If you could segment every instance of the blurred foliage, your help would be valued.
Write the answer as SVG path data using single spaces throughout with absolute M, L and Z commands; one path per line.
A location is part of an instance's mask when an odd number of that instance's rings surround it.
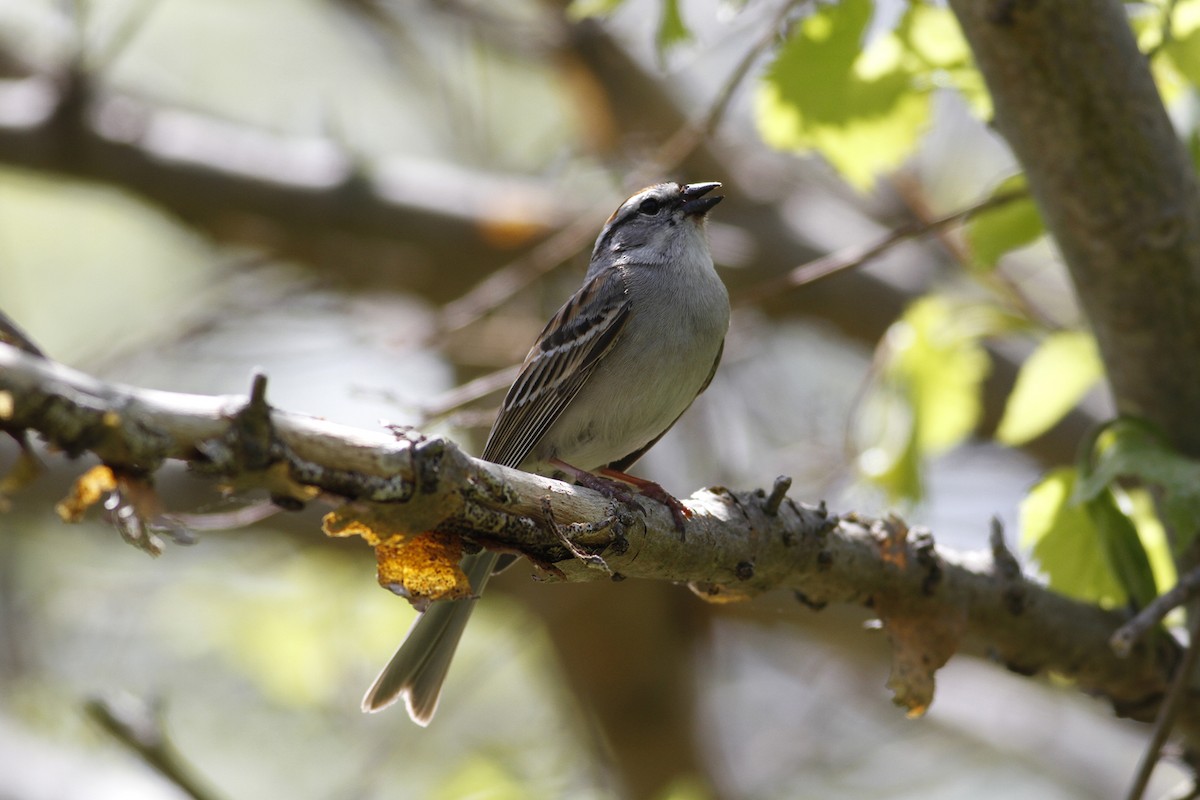
M 997 441 L 1010 446 L 1019 446 L 1045 432 L 1076 407 L 1083 396 L 1103 379 L 1103 366 L 1092 334 L 1081 331 L 1057 331 L 1047 335 L 1022 364 L 995 435 Z
M 1018 248 L 1032 243 L 1045 233 L 1041 217 L 1032 198 L 1024 197 L 1009 202 L 1001 207 L 986 210 L 972 216 L 965 227 L 964 234 L 969 251 L 978 265 L 987 269 L 994 269 L 1003 255 Z M 1002 181 L 992 192 L 991 197 L 1006 195 L 1018 191 L 1028 191 L 1023 173 Z
M 762 139 L 776 148 L 798 152 L 819 151 L 850 184 L 861 190 L 869 189 L 880 175 L 896 168 L 912 154 L 930 120 L 930 94 L 937 85 L 952 85 L 982 106 L 983 81 L 969 69 L 971 55 L 949 10 L 920 2 L 910 3 L 897 27 L 867 40 L 867 32 L 876 10 L 873 0 L 845 0 L 836 4 L 822 5 L 801 23 L 782 46 L 765 73 L 757 97 L 757 120 Z
M 1032 490 L 1022 509 L 1022 544 L 1032 547 L 1053 588 L 1081 599 L 1113 605 L 1129 602 L 1140 608 L 1177 580 L 1173 556 L 1192 543 L 1200 514 L 1200 462 L 1175 454 L 1147 424 L 1128 418 L 1122 418 L 1097 428 L 1082 446 L 1078 465 L 1056 469 Z
M 990 360 L 983 346 L 983 338 L 1007 328 L 1009 319 L 989 305 L 959 302 L 944 296 L 930 295 L 912 304 L 890 328 L 879 352 L 875 380 L 859 418 L 858 441 L 871 443 L 861 454 L 858 462 L 865 476 L 885 489 L 893 499 L 919 500 L 923 494 L 921 460 L 957 445 L 975 430 L 981 411 L 981 385 L 990 370 Z
M 1074 501 L 1077 478 L 1074 468 L 1062 467 L 1051 471 L 1034 487 L 1021 505 L 1021 546 L 1030 549 L 1055 590 L 1088 602 L 1096 602 L 1110 607 L 1125 603 L 1126 595 L 1107 561 L 1107 553 L 1099 546 L 1100 536 L 1086 508 Z
M 662 0 L 662 12 L 656 37 L 656 43 L 661 58 L 665 56 L 672 48 L 692 40 L 693 36 L 683 20 L 679 5 L 679 0 Z
M 529 785 L 503 763 L 497 759 L 482 755 L 467 759 L 439 789 L 434 800 L 457 800 L 461 798 L 477 798 L 489 800 L 523 800 L 528 797 Z
M 195 314 L 214 293 L 211 287 L 221 270 L 210 248 L 202 239 L 172 223 L 161 210 L 118 188 L 73 182 L 22 170 L 0 168 L 0 249 L 5 263 L 0 270 L 0 293 L 6 313 L 19 322 L 45 351 L 68 363 L 78 364 L 175 331 L 182 319 Z M 54 286 L 52 302 L 46 302 L 44 286 Z M 69 235 L 63 235 L 66 220 L 70 226 Z
M 859 411 L 856 434 L 861 474 L 896 500 L 918 501 L 925 497 L 927 459 L 974 436 L 980 419 L 980 398 L 988 368 L 986 347 L 1016 337 L 1030 346 L 993 436 L 1012 448 L 1025 445 L 1053 428 L 1103 380 L 1103 365 L 1094 338 L 1084 330 L 1063 328 L 1038 312 L 1003 263 L 1046 234 L 1034 198 L 1024 197 L 972 215 L 961 236 L 963 266 L 971 267 L 953 289 L 942 288 L 909 306 L 878 348 L 875 375 Z M 929 121 L 929 90 L 948 87 L 960 93 L 973 112 L 985 117 L 992 111 L 951 15 L 928 3 L 909 2 L 893 23 L 881 25 L 882 7 L 866 0 L 820 5 L 781 47 L 760 85 L 756 117 L 765 142 L 785 150 L 819 152 L 851 185 L 864 190 L 908 159 Z M 1022 506 L 1022 542 L 1030 547 L 1055 588 L 1080 598 L 1112 605 L 1130 602 L 1141 606 L 1175 579 L 1164 529 L 1183 547 L 1194 536 L 1200 509 L 1195 497 L 1196 465 L 1172 452 L 1132 422 L 1116 426 L 1101 437 L 1095 459 L 1051 471 L 1029 494 Z M 1153 55 L 1154 74 L 1165 100 L 1186 102 L 1200 87 L 1200 1 L 1163 2 L 1131 5 L 1131 21 L 1142 47 Z M 990 198 L 1026 189 L 1025 176 L 1017 173 L 993 187 Z M 1188 142 L 1200 141 L 1194 113 L 1179 115 Z M 1160 501 L 1153 505 L 1141 487 L 1152 487 Z
M 364 581 L 363 565 L 345 559 L 335 552 L 276 549 L 254 553 L 259 576 L 231 580 L 229 575 L 192 576 L 166 589 L 157 606 L 161 636 L 183 656 L 191 658 L 212 655 L 224 660 L 259 687 L 272 702 L 293 706 L 326 706 L 345 696 L 342 677 L 357 672 L 364 652 L 385 652 L 415 616 L 411 609 L 374 590 L 370 581 Z M 189 609 L 184 625 L 178 610 Z
M 680 0 L 656 0 L 659 5 L 659 18 L 654 38 L 660 66 L 664 64 L 666 58 L 672 49 L 693 40 L 695 36 L 683 18 L 680 6 Z M 578 20 L 590 17 L 600 17 L 612 14 L 623 5 L 624 0 L 571 0 L 566 11 L 568 18 Z
M 1083 500 L 1090 500 L 1122 479 L 1135 479 L 1139 484 L 1156 488 L 1158 503 L 1163 512 L 1163 522 L 1172 534 L 1174 552 L 1182 552 L 1191 546 L 1200 525 L 1200 461 L 1180 455 L 1167 445 L 1149 425 L 1132 418 L 1120 418 L 1100 429 L 1093 446 L 1082 456 L 1089 460 L 1089 471 L 1080 490 Z

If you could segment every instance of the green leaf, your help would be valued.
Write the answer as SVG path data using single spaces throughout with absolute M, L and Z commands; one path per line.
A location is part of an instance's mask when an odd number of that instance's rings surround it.
M 1096 527 L 1100 548 L 1104 555 L 1109 569 L 1136 608 L 1143 608 L 1157 596 L 1158 590 L 1148 556 L 1132 520 L 1121 507 L 1113 488 L 1108 487 L 1086 503 L 1086 512 Z
M 590 17 L 607 16 L 621 6 L 624 0 L 571 0 L 566 10 L 566 17 L 574 22 Z
M 1200 3 L 1192 2 L 1181 2 L 1176 4 L 1173 10 L 1172 38 L 1162 49 L 1163 54 L 1193 87 L 1200 87 Z
M 980 387 L 990 368 L 990 361 L 980 339 L 988 328 L 981 315 L 972 315 L 969 308 L 953 304 L 941 297 L 930 296 L 913 303 L 898 322 L 888 332 L 888 342 L 893 349 L 892 376 L 907 388 L 914 412 L 918 447 L 923 454 L 939 452 L 953 446 L 974 431 L 981 413 Z
M 1045 233 L 1041 217 L 1032 198 L 1024 197 L 973 215 L 965 226 L 965 239 L 976 261 L 980 266 L 990 269 L 994 268 L 1002 255 L 1033 242 Z M 1027 189 L 1024 174 L 1018 174 L 1005 179 L 992 192 L 993 197 Z
M 820 151 L 850 184 L 862 190 L 870 189 L 877 175 L 895 168 L 912 153 L 931 112 L 928 87 L 918 88 L 906 63 L 906 50 L 894 33 L 879 34 L 869 47 L 863 48 L 865 34 L 874 12 L 872 0 L 845 0 L 835 5 L 823 6 L 796 28 L 764 75 L 756 96 L 756 120 L 764 141 L 779 149 L 801 152 Z
M 886 385 L 869 394 L 859 417 L 858 438 L 863 442 L 869 443 L 858 456 L 857 462 L 863 477 L 885 491 L 891 500 L 918 499 L 924 494 L 920 466 L 920 452 L 917 445 L 917 429 L 908 397 L 895 387 Z
M 960 304 L 935 295 L 914 302 L 890 329 L 884 340 L 884 364 L 859 418 L 857 439 L 864 443 L 858 464 L 864 476 L 887 491 L 892 498 L 919 499 L 921 492 L 920 460 L 957 444 L 974 431 L 981 413 L 980 388 L 991 364 L 981 342 L 982 337 L 1006 325 L 1007 319 L 985 306 Z
M 961 27 L 949 8 L 913 1 L 897 27 L 897 35 L 920 61 L 929 67 L 950 68 L 966 66 L 972 63 L 971 51 L 962 33 Z
M 521 800 L 529 796 L 529 787 L 516 772 L 511 762 L 504 759 L 502 753 L 489 753 L 481 750 L 468 753 L 452 770 L 447 770 L 447 778 L 434 794 L 434 800 L 454 800 L 464 798 L 477 798 L 489 800 Z
M 1174 39 L 1163 48 L 1163 53 L 1183 77 L 1194 86 L 1200 86 L 1200 28 L 1185 36 Z
M 1052 589 L 1078 599 L 1110 607 L 1124 604 L 1127 595 L 1110 568 L 1107 555 L 1101 546 L 1099 532 L 1085 507 L 1073 501 L 1076 489 L 1076 469 L 1064 467 L 1053 470 L 1030 491 L 1020 506 L 1021 546 L 1031 548 Z
M 978 118 L 990 119 L 993 112 L 991 98 L 984 81 L 973 61 L 973 55 L 957 20 L 949 8 L 915 0 L 910 3 L 897 28 L 896 34 L 910 55 L 908 60 L 916 80 L 923 84 L 940 88 L 948 86 L 958 91 Z
M 1092 464 L 1079 488 L 1080 499 L 1090 501 L 1121 477 L 1133 477 L 1145 484 L 1157 487 L 1161 493 L 1160 504 L 1166 525 L 1174 533 L 1174 552 L 1180 552 L 1192 542 L 1200 526 L 1200 461 L 1183 456 L 1171 448 L 1154 429 L 1144 422 L 1128 418 L 1121 418 L 1108 425 L 1097 439 L 1095 447 L 1084 455 Z
M 662 0 L 662 8 L 656 38 L 656 43 L 660 60 L 674 47 L 690 40 L 692 36 L 681 16 L 678 0 Z
M 1159 518 L 1155 501 L 1150 492 L 1143 488 L 1134 487 L 1123 491 L 1117 495 L 1121 509 L 1132 521 L 1137 529 L 1140 540 L 1149 560 L 1156 584 L 1160 587 L 1171 587 L 1177 583 L 1177 572 L 1166 532 Z
M 1074 407 L 1087 391 L 1103 377 L 1103 366 L 1092 335 L 1082 331 L 1065 331 L 1049 334 L 1022 365 L 995 435 L 998 441 L 1011 446 L 1023 444 L 1049 429 Z

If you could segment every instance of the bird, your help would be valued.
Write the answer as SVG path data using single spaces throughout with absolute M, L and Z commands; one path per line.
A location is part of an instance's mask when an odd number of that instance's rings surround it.
M 664 182 L 641 189 L 622 203 L 604 225 L 595 243 L 582 285 L 549 320 L 529 352 L 503 402 L 480 458 L 502 465 L 549 476 L 564 473 L 589 486 L 594 472 L 627 482 L 645 494 L 668 503 L 679 526 L 689 511 L 655 484 L 624 472 L 667 432 L 711 382 L 721 358 L 730 315 L 728 293 L 714 266 L 705 229 L 707 214 L 724 197 L 712 194 L 722 184 Z M 453 656 L 474 606 L 502 557 L 485 550 L 465 557 L 462 566 L 473 590 L 468 599 L 436 601 L 418 617 L 399 649 L 379 674 L 361 702 L 364 712 L 378 712 L 403 698 L 411 720 L 424 727 L 432 721 Z

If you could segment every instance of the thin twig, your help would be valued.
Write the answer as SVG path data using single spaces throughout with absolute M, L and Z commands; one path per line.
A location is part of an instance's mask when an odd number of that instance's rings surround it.
M 781 39 L 786 39 L 800 17 L 794 14 L 796 7 L 808 0 L 790 0 L 782 5 L 761 38 L 752 46 L 734 68 L 714 97 L 707 113 L 702 117 L 683 126 L 658 149 L 650 164 L 674 165 L 680 163 L 704 140 L 712 136 L 726 114 L 733 97 L 755 64 L 772 44 Z
M 167 736 L 162 723 L 161 709 L 136 698 L 124 697 L 117 700 L 90 700 L 85 708 L 87 714 L 118 741 L 140 756 L 146 763 L 195 800 L 218 800 L 219 796 L 206 787 L 194 776 Z
M 1127 655 L 1134 643 L 1166 618 L 1168 614 L 1200 593 L 1200 566 L 1182 576 L 1175 585 L 1154 599 L 1133 618 L 1116 630 L 1109 642 L 1118 656 Z
M 1191 684 L 1191 679 L 1200 651 L 1200 614 L 1196 614 L 1190 622 L 1188 646 L 1172 680 L 1167 694 L 1158 711 L 1149 743 L 1141 761 L 1133 783 L 1125 800 L 1141 800 L 1157 763 L 1163 746 L 1169 736 L 1183 699 Z
M 1200 594 L 1200 566 L 1183 575 L 1173 587 L 1152 601 L 1133 618 L 1114 633 L 1110 640 L 1113 650 L 1119 655 L 1127 655 L 1135 642 L 1160 623 L 1172 610 L 1183 605 Z
M 444 392 L 420 407 L 422 424 L 439 421 L 475 401 L 492 394 L 507 390 L 513 383 L 519 373 L 519 365 L 512 365 L 488 373 Z
M 982 283 L 1002 304 L 1011 308 L 1018 314 L 1028 319 L 1037 321 L 1041 326 L 1049 330 L 1058 327 L 1022 290 L 1018 283 L 1010 278 L 1001 268 L 983 270 L 969 269 L 965 271 Z M 910 176 L 898 176 L 893 182 L 903 202 L 920 222 L 927 222 L 933 215 L 917 181 Z M 967 267 L 971 265 L 971 259 L 962 241 L 949 236 L 947 229 L 941 229 L 933 234 L 946 252 L 961 266 Z
M 896 228 L 871 245 L 847 247 L 801 265 L 781 276 L 764 282 L 742 293 L 736 300 L 736 306 L 754 305 L 775 297 L 782 293 L 843 270 L 861 266 L 880 256 L 899 244 L 935 233 L 945 228 L 962 222 L 974 214 L 1001 207 L 1029 195 L 1026 190 L 1014 190 L 993 195 L 973 205 L 931 220 L 914 222 Z
M 0 342 L 6 343 L 34 356 L 45 357 L 43 352 L 24 331 L 6 314 L 0 309 Z
M 583 249 L 595 237 L 597 221 L 610 212 L 611 198 L 583 211 L 570 223 L 531 251 L 497 270 L 466 293 L 443 307 L 437 330 L 443 333 L 462 329 L 499 307 L 539 277 L 561 265 Z M 633 170 L 622 183 L 639 185 L 675 168 L 707 138 L 713 134 L 724 118 L 735 92 L 744 82 L 754 64 L 780 35 L 786 36 L 794 22 L 789 17 L 802 0 L 789 0 L 772 19 L 767 32 L 736 65 L 722 85 L 705 115 L 697 121 L 686 123 L 673 135 L 643 164 Z
M 1173 15 L 1177 4 L 1177 0 L 1166 0 L 1162 10 L 1162 21 L 1159 41 L 1145 53 L 1147 60 L 1152 60 L 1166 47 L 1174 41 Z
M 90 55 L 90 72 L 96 72 L 112 66 L 145 27 L 149 19 L 161 4 L 152 0 L 141 0 L 138 7 L 126 14 L 119 27 L 109 38 L 107 42 Z M 87 55 L 83 52 L 88 13 L 87 3 L 74 2 L 74 10 L 79 40 L 79 52 L 76 59 L 81 65 Z
M 775 480 L 772 490 L 765 500 L 763 510 L 769 516 L 776 516 L 793 482 L 791 477 L 780 475 Z

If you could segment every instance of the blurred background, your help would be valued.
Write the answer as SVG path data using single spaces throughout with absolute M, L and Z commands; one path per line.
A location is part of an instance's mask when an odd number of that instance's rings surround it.
M 253 367 L 266 370 L 273 405 L 373 429 L 385 420 L 447 435 L 477 452 L 500 396 L 452 390 L 518 363 L 548 316 L 578 286 L 595 233 L 629 192 L 656 180 L 723 181 L 726 198 L 709 223 L 715 259 L 737 305 L 721 369 L 706 394 L 635 470 L 683 497 L 702 486 L 769 487 L 778 474 L 793 476 L 792 498 L 875 515 L 896 506 L 948 548 L 983 549 L 992 515 L 1016 538 L 1021 498 L 1047 465 L 1069 461 L 1081 426 L 1107 402 L 1096 392 L 1058 427 L 1018 450 L 989 440 L 1026 343 L 1017 337 L 987 347 L 976 433 L 921 461 L 920 490 L 902 502 L 879 477 L 879 375 L 882 344 L 909 303 L 935 290 L 968 299 L 1013 286 L 1054 326 L 1071 326 L 1078 315 L 1051 247 L 1041 238 L 1005 257 L 997 273 L 971 272 L 955 233 L 899 245 L 877 261 L 792 290 L 767 282 L 812 259 L 979 201 L 1016 166 L 962 90 L 929 84 L 919 138 L 897 163 L 855 176 L 825 158 L 768 148 L 762 123 L 763 77 L 785 35 L 814 8 L 808 3 L 642 0 L 560 3 L 535 0 L 0 0 L 0 304 L 52 358 L 111 381 L 201 394 L 246 393 Z M 810 610 L 782 591 L 739 606 L 707 606 L 683 587 L 645 584 L 543 585 L 521 563 L 495 581 L 470 626 L 432 727 L 417 729 L 400 709 L 365 717 L 358 701 L 413 619 L 407 604 L 376 586 L 370 549 L 319 535 L 320 507 L 231 531 L 203 532 L 155 560 L 123 544 L 99 513 L 68 528 L 49 510 L 85 465 L 46 454 L 47 472 L 0 515 L 0 798 L 175 798 L 185 796 L 87 717 L 91 699 L 154 704 L 166 736 L 214 798 L 1085 798 L 1118 796 L 1144 747 L 1144 728 L 1113 719 L 1108 708 L 1050 681 L 1017 677 L 985 662 L 957 656 L 940 674 L 931 712 L 911 721 L 889 702 L 887 645 L 862 608 Z M 159 483 L 172 508 L 196 512 L 229 510 L 210 484 L 173 469 Z M 864 43 L 886 37 L 909 4 L 880 2 L 870 12 Z M 1161 793 L 1178 778 L 1163 768 L 1153 787 Z M 2 441 L 0 467 L 12 464 L 17 448 Z

